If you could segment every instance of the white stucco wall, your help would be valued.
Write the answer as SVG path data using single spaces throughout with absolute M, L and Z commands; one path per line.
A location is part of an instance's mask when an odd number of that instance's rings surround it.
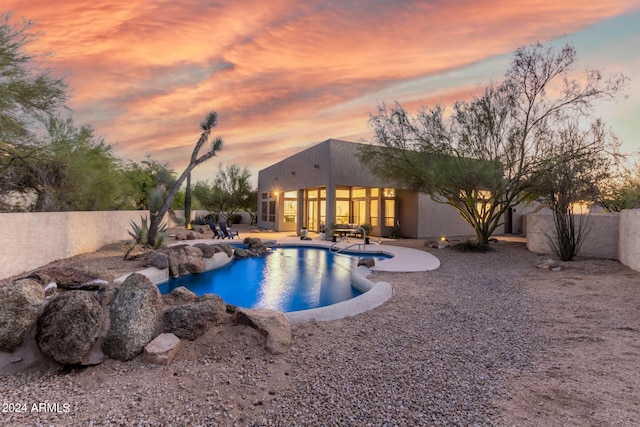
M 579 255 L 593 257 L 611 259 L 618 259 L 619 229 L 619 214 L 615 213 L 596 213 L 590 215 L 588 226 L 590 230 L 584 241 L 579 251 Z M 531 252 L 552 254 L 552 252 L 547 235 L 555 235 L 555 228 L 552 214 L 549 212 L 540 212 L 538 213 L 531 213 L 526 215 L 527 231 L 527 247 Z
M 633 209 L 631 210 L 625 210 L 620 213 L 619 236 L 619 241 L 618 245 L 619 251 L 619 258 L 621 263 L 628 266 L 636 271 L 640 271 L 640 209 Z
M 31 270 L 56 260 L 94 251 L 109 243 L 130 239 L 129 233 L 131 220 L 140 225 L 140 217 L 149 215 L 147 211 L 91 211 L 89 212 L 52 212 L 30 213 L 0 213 L 0 229 L 4 230 L 0 238 L 0 279 L 15 275 L 25 271 Z

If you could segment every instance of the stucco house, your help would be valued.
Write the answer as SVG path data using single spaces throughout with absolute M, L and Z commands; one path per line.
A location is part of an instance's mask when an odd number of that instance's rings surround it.
M 370 224 L 372 228 L 371 235 L 386 237 L 401 236 L 415 238 L 435 238 L 443 236 L 474 236 L 475 232 L 452 207 L 434 202 L 427 194 L 398 188 L 373 174 L 359 159 L 358 153 L 364 144 L 330 139 L 302 151 L 260 171 L 258 177 L 258 215 L 257 224 L 260 228 L 297 232 L 305 226 L 311 232 L 320 231 L 322 224 L 328 228 L 332 224 Z M 504 233 L 504 228 L 495 231 L 499 234 Z

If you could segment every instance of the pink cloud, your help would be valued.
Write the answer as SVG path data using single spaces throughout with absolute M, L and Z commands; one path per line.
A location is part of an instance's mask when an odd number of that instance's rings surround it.
M 70 105 L 81 122 L 91 123 L 108 142 L 117 143 L 117 152 L 139 159 L 147 152 L 180 169 L 187 160 L 199 132 L 198 123 L 212 108 L 220 112 L 219 132 L 228 142 L 222 155 L 259 169 L 300 147 L 326 139 L 367 135 L 369 114 L 380 100 L 377 95 L 392 93 L 400 84 L 430 77 L 441 79 L 438 88 L 422 93 L 404 93 L 407 109 L 433 103 L 444 103 L 467 96 L 480 81 L 455 82 L 454 88 L 449 75 L 491 58 L 506 55 L 520 45 L 547 40 L 582 29 L 601 20 L 638 9 L 636 0 L 611 0 L 599 2 L 544 0 L 519 1 L 495 0 L 433 2 L 415 1 L 375 2 L 305 2 L 290 0 L 236 2 L 232 1 L 192 1 L 178 2 L 140 1 L 123 2 L 70 0 L 62 2 L 5 0 L 4 7 L 37 22 L 36 30 L 43 33 L 32 48 L 55 53 L 46 63 L 59 73 L 66 73 L 74 95 Z M 495 79 L 505 72 L 496 70 Z

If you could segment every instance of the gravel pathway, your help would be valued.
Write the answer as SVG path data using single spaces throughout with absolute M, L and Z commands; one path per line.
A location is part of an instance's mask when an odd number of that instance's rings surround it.
M 428 249 L 442 260 L 440 269 L 424 273 L 374 273 L 372 281 L 389 280 L 397 291 L 391 300 L 372 312 L 336 321 L 294 326 L 294 344 L 287 355 L 273 357 L 262 350 L 260 336 L 249 328 L 227 324 L 195 342 L 186 342 L 170 367 L 145 365 L 138 359 L 126 363 L 110 360 L 99 366 L 84 369 L 13 374 L 0 378 L 0 392 L 3 402 L 24 405 L 25 411 L 0 413 L 0 423 L 7 425 L 88 425 L 326 426 L 503 425 L 495 400 L 508 394 L 503 383 L 516 375 L 532 370 L 542 357 L 547 339 L 540 331 L 537 317 L 518 287 L 521 276 L 534 274 L 539 257 L 526 251 L 522 243 L 499 242 L 493 252 L 481 254 Z M 33 411 L 33 406 L 43 404 L 44 411 Z

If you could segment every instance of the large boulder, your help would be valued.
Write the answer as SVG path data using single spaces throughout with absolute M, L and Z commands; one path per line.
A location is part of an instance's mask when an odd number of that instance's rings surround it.
M 105 321 L 104 311 L 94 296 L 90 293 L 83 291 L 68 291 L 60 294 L 48 304 L 38 321 L 36 339 L 38 346 L 42 352 L 62 364 L 80 364 L 88 354 L 102 332 Z
M 28 277 L 37 279 L 41 283 L 46 285 L 51 282 L 55 282 L 58 288 L 72 290 L 83 290 L 92 291 L 104 289 L 107 285 L 111 283 L 113 279 L 110 273 L 103 271 L 96 272 L 84 269 L 65 267 L 51 267 L 45 269 L 39 270 Z
M 239 308 L 232 317 L 235 323 L 249 326 L 255 329 L 261 334 L 266 337 L 265 345 L 265 349 L 272 354 L 282 354 L 287 352 L 291 345 L 292 337 L 290 324 L 286 316 L 281 312 L 265 309 L 245 309 Z
M 44 288 L 38 281 L 31 279 L 21 279 L 11 283 L 0 285 L 0 351 L 8 352 L 12 352 L 22 344 L 24 336 L 27 330 L 36 322 L 45 301 L 45 292 Z
M 265 254 L 268 250 L 265 244 L 258 238 L 254 238 L 248 237 L 244 239 L 243 243 L 247 245 L 247 248 L 250 254 L 254 256 L 261 256 Z
M 148 253 L 143 262 L 144 267 L 153 267 L 162 270 L 169 268 L 169 260 L 167 255 L 158 251 L 153 251 Z
M 214 250 L 218 252 L 222 252 L 226 253 L 228 257 L 232 257 L 234 251 L 230 244 L 219 244 L 221 245 L 216 245 L 214 246 Z
M 222 298 L 216 294 L 205 294 L 199 297 L 198 297 L 196 301 L 204 305 L 203 312 L 207 317 L 209 321 L 213 322 L 217 324 L 222 323 L 227 316 L 226 305 Z
M 246 250 L 242 248 L 238 248 L 234 250 L 234 256 L 239 259 L 241 259 L 248 258 L 250 255 L 250 253 Z
M 162 310 L 163 300 L 158 288 L 145 276 L 138 273 L 133 273 L 126 278 L 112 304 L 110 310 L 110 327 L 103 344 L 103 350 L 109 357 L 124 361 L 131 359 L 143 351 L 144 347 L 155 337 L 157 320 Z
M 178 305 L 196 301 L 197 297 L 194 293 L 185 287 L 180 286 L 172 290 L 169 294 L 162 295 L 165 303 L 165 304 L 174 305 Z
M 165 312 L 163 317 L 165 326 L 165 332 L 172 333 L 182 339 L 186 339 L 193 340 L 204 334 L 208 329 L 210 323 L 218 324 L 222 322 L 226 316 L 226 305 L 220 296 L 213 294 L 206 294 L 197 298 L 197 302 L 192 302 L 170 308 Z
M 204 258 L 212 258 L 216 252 L 215 251 L 213 245 L 205 244 L 203 243 L 199 243 L 192 246 L 199 248 L 202 252 L 203 259 Z
M 180 251 L 171 249 L 167 253 L 169 268 L 169 276 L 172 278 L 178 278 L 180 275 Z
M 172 333 L 181 339 L 194 340 L 204 334 L 208 328 L 208 320 L 204 313 L 205 305 L 198 303 L 189 303 L 170 308 L 164 313 L 164 317 L 165 332 Z
M 205 271 L 205 265 L 203 257 L 203 251 L 198 247 L 192 246 L 188 246 L 182 249 L 185 255 L 184 261 L 181 255 L 180 260 L 184 263 L 184 267 L 188 273 L 195 274 L 201 273 Z

